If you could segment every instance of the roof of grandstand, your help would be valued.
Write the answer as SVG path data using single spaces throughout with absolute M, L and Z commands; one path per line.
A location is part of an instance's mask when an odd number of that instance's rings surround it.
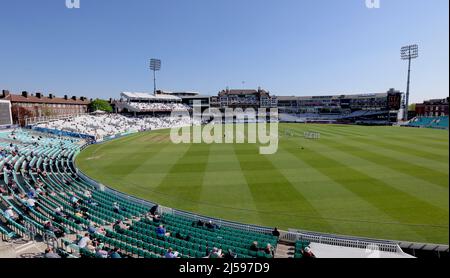
M 135 92 L 122 92 L 121 95 L 122 96 L 128 99 L 133 100 L 180 100 L 182 99 L 178 97 L 173 95 L 165 94 L 159 94 L 155 95 L 147 93 Z
M 252 89 L 227 89 L 219 92 L 219 96 L 226 95 L 255 95 L 259 94 L 264 95 L 268 95 L 269 93 L 270 92 L 260 89 L 256 90 Z
M 173 95 L 181 97 L 184 96 L 194 96 L 199 95 L 199 92 L 193 91 L 179 91 L 175 92 L 171 91 L 157 90 L 157 93 L 162 94 Z
M 365 98 L 382 97 L 386 97 L 388 93 L 374 93 L 372 94 L 350 94 L 334 95 L 314 96 L 284 96 L 286 97 L 279 96 L 278 99 L 281 100 L 293 100 L 298 99 L 296 100 L 316 99 L 336 99 L 349 98 L 353 99 L 358 98 Z

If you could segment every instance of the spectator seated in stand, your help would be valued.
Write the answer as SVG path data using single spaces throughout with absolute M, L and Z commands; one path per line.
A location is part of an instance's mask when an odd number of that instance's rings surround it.
M 153 221 L 153 222 L 157 223 L 161 222 L 161 217 L 159 215 L 155 215 L 152 217 Z
M 211 230 L 219 229 L 220 228 L 217 224 L 213 223 L 210 219 L 205 225 L 205 227 Z
M 258 250 L 259 252 L 258 242 L 256 241 L 254 241 L 251 245 L 249 249 L 249 250 L 257 252 Z
M 8 191 L 4 185 L 0 185 L 0 193 L 1 195 L 5 195 L 9 192 Z
M 46 230 L 54 233 L 57 238 L 60 238 L 65 236 L 65 233 L 61 230 L 54 226 L 53 225 L 51 221 L 50 220 L 46 222 L 45 221 L 44 228 Z
M 95 257 L 98 258 L 108 258 L 108 252 L 104 250 L 100 247 L 98 247 L 94 250 L 96 250 Z
M 271 244 L 268 243 L 266 246 L 265 250 L 264 248 L 264 253 L 267 255 L 271 255 L 273 258 L 275 254 L 274 251 L 273 246 L 272 248 Z
M 63 212 L 63 208 L 61 207 L 57 207 L 54 211 L 55 215 L 59 217 L 63 218 L 67 217 L 65 213 Z
M 31 189 L 31 190 L 27 192 L 27 197 L 32 199 L 37 197 L 37 195 L 34 189 Z
M 78 204 L 78 200 L 79 200 L 76 196 L 72 196 L 71 198 L 71 202 L 74 204 Z
M 4 212 L 3 214 L 6 219 L 10 219 L 15 221 L 19 223 L 22 223 L 23 221 L 23 217 L 15 212 L 14 211 L 12 206 L 9 206 Z
M 231 249 L 227 249 L 229 250 L 223 255 L 223 258 L 228 259 L 232 259 L 237 258 L 237 254 L 235 254 Z
M 97 228 L 94 224 L 93 222 L 90 222 L 88 226 L 87 230 L 89 234 L 93 234 L 97 233 Z
M 157 237 L 162 238 L 169 237 L 170 235 L 171 234 L 167 232 L 163 225 L 158 225 L 160 226 L 156 228 L 156 231 Z
M 208 257 L 211 258 L 222 258 L 222 250 L 217 248 L 218 247 L 214 247 L 212 251 L 209 255 Z
M 194 221 L 192 224 L 192 226 L 200 227 L 204 227 L 205 223 L 201 220 L 197 220 L 199 221 Z
M 84 248 L 88 250 L 93 251 L 95 250 L 95 248 L 92 243 L 92 241 L 89 235 L 89 233 L 85 233 L 84 237 L 83 237 L 79 240 L 77 245 L 78 245 L 79 248 Z
M 114 202 L 113 205 L 113 211 L 116 213 L 120 213 L 120 211 L 126 211 L 126 208 L 120 207 L 121 206 L 117 203 L 119 202 Z
M 303 256 L 303 258 L 316 258 L 312 251 L 311 250 L 309 246 L 305 247 L 304 250 L 303 248 L 301 252 Z
M 164 257 L 167 258 L 178 258 L 178 252 L 175 251 L 175 253 L 172 248 L 169 248 L 167 252 L 165 253 Z
M 46 249 L 44 254 L 44 258 L 61 258 L 58 254 L 54 253 L 53 249 L 50 247 Z
M 25 206 L 26 204 L 27 209 L 33 209 L 37 208 L 37 204 L 35 199 L 33 198 L 28 197 L 26 200 Z
M 117 231 L 119 233 L 123 233 L 124 230 L 128 230 L 129 229 L 129 225 L 126 224 L 121 221 L 123 220 L 117 220 L 113 226 L 113 230 Z
M 110 258 L 114 258 L 112 259 L 118 258 L 122 258 L 118 251 L 119 249 L 117 248 L 115 248 L 110 252 L 109 257 Z
M 85 190 L 83 194 L 86 198 L 92 198 L 92 195 L 90 191 L 89 190 Z

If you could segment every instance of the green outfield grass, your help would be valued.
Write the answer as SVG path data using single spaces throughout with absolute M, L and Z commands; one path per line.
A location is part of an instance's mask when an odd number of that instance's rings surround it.
M 154 201 L 166 206 L 235 221 L 281 228 L 294 228 L 332 233 L 419 242 L 448 243 L 449 221 L 449 131 L 393 127 L 373 127 L 330 125 L 279 124 L 280 143 L 277 153 L 272 155 L 259 155 L 257 144 L 171 144 L 168 129 L 136 134 L 106 143 L 90 146 L 77 157 L 77 166 L 89 176 L 125 193 Z M 303 131 L 316 131 L 321 133 L 320 140 L 308 140 L 303 138 Z M 285 129 L 293 130 L 294 137 L 285 134 Z

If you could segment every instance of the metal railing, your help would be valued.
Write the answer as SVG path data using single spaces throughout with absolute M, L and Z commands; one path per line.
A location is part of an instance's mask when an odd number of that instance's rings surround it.
M 404 253 L 396 241 L 387 240 L 356 237 L 347 236 L 314 232 L 298 230 L 290 229 L 287 235 L 290 239 L 295 241 L 299 240 L 312 242 L 330 245 L 335 246 L 355 248 L 364 249 L 370 248 L 376 246 L 379 251 L 398 253 Z
M 47 248 L 51 248 L 55 250 L 59 247 L 57 238 L 53 232 L 47 231 L 43 234 L 43 241 L 47 246 Z
M 35 225 L 31 222 L 28 220 L 24 219 L 24 223 L 23 225 L 26 229 L 27 230 L 26 235 L 29 237 L 30 241 L 34 241 L 35 237 L 37 233 L 37 229 Z

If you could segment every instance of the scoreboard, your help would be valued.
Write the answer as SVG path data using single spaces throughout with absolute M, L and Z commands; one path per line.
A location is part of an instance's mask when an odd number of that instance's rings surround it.
M 11 107 L 11 103 L 8 101 L 0 100 L 0 126 L 8 125 L 12 125 Z
M 400 93 L 389 93 L 388 96 L 388 101 L 387 99 L 388 105 L 388 109 L 391 110 L 399 110 L 401 107 L 402 94 Z

